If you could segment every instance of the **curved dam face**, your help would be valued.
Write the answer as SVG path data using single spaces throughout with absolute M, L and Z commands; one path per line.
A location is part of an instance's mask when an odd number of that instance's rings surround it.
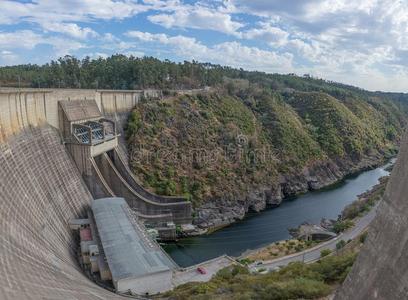
M 370 226 L 368 237 L 351 271 L 334 299 L 339 300 L 348 299 L 352 300 L 379 299 L 383 300 L 396 299 L 408 299 L 408 183 L 408 140 L 406 136 L 401 146 L 397 161 L 394 167 L 381 204 L 378 209 L 376 218 Z
M 132 91 L 124 92 L 84 90 L 34 90 L 0 89 L 0 299 L 122 299 L 124 298 L 97 285 L 85 276 L 77 261 L 76 254 L 78 246 L 69 227 L 69 220 L 73 218 L 84 217 L 93 199 L 78 169 L 63 143 L 59 130 L 58 107 L 58 100 L 94 100 L 104 114 L 123 119 L 123 114 L 129 112 L 146 91 Z
M 82 273 L 75 256 L 76 245 L 72 237 L 68 222 L 70 218 L 83 216 L 92 199 L 75 165 L 62 144 L 57 130 L 45 124 L 38 127 L 24 130 L 12 136 L 0 145 L 0 283 L 0 299 L 114 299 L 118 296 L 97 286 Z

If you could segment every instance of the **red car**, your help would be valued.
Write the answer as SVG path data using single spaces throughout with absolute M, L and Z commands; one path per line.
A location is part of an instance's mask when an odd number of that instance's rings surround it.
M 197 270 L 200 274 L 207 274 L 207 271 L 202 267 L 198 267 Z

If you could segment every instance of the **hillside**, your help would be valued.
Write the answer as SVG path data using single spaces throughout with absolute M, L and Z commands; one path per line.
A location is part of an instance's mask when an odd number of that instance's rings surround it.
M 293 91 L 281 93 L 259 88 L 254 90 L 243 88 L 234 82 L 234 88 L 227 90 L 221 89 L 193 96 L 171 96 L 161 100 L 141 102 L 132 112 L 127 130 L 127 135 L 133 171 L 147 188 L 159 194 L 171 195 L 184 194 L 192 201 L 196 209 L 195 222 L 204 227 L 215 227 L 242 218 L 248 209 L 263 210 L 267 204 L 278 205 L 283 198 L 331 184 L 351 173 L 378 165 L 387 157 L 395 154 L 405 123 L 406 113 L 389 99 L 349 97 L 341 100 L 323 92 L 303 92 Z

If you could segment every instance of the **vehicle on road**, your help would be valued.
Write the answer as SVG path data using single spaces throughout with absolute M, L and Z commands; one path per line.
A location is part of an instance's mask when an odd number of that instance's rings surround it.
M 198 267 L 197 270 L 199 273 L 205 275 L 203 274 L 207 274 L 207 271 L 202 267 Z

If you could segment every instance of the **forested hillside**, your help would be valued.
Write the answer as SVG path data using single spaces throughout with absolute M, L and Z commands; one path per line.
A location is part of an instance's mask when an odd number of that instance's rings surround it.
M 395 104 L 387 100 L 350 98 L 339 100 L 325 93 L 311 92 L 292 92 L 283 94 L 262 90 L 244 93 L 243 89 L 237 93 L 219 90 L 193 96 L 175 96 L 156 101 L 147 101 L 139 104 L 132 113 L 127 130 L 127 134 L 133 170 L 148 188 L 159 194 L 173 195 L 184 194 L 198 206 L 210 199 L 241 198 L 259 188 L 281 184 L 283 197 L 312 188 L 318 188 L 339 179 L 349 171 L 374 165 L 395 152 L 405 123 L 405 112 Z M 302 179 L 297 177 L 310 173 Z

